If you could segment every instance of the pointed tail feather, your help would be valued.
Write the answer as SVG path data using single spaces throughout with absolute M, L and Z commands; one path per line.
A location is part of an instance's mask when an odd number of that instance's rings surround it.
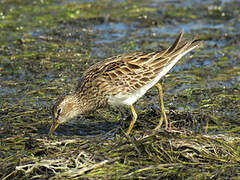
M 178 47 L 180 42 L 181 42 L 184 32 L 184 30 L 182 30 L 177 37 L 175 41 L 172 45 L 172 46 L 169 47 L 166 51 L 167 53 L 171 53 L 172 52 Z
M 182 35 L 183 31 L 181 31 L 178 37 L 174 43 L 168 50 L 168 55 L 169 57 L 173 57 L 182 53 L 189 50 L 189 49 L 193 50 L 194 49 L 202 44 L 202 40 L 201 39 L 197 39 L 195 38 L 191 40 L 189 40 L 181 41 L 181 37 L 180 39 L 178 38 L 183 36 Z

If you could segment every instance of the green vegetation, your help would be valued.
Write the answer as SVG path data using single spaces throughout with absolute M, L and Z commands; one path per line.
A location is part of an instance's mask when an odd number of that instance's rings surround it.
M 240 179 L 240 138 L 239 134 L 240 106 L 240 60 L 239 21 L 240 17 L 239 2 L 235 1 L 195 1 L 164 2 L 135 0 L 115 1 L 106 0 L 92 1 L 84 1 L 44 0 L 40 1 L 30 0 L 1 0 L 0 5 L 0 179 L 97 179 L 225 179 Z M 93 114 L 81 117 L 59 127 L 56 132 L 57 136 L 48 139 L 47 134 L 51 121 L 51 109 L 54 102 L 64 94 L 73 91 L 77 85 L 83 71 L 96 62 L 109 57 L 123 53 L 129 53 L 137 51 L 153 51 L 164 48 L 171 43 L 176 34 L 184 27 L 187 38 L 194 34 L 206 40 L 203 47 L 198 49 L 189 56 L 180 60 L 173 70 L 162 79 L 165 103 L 168 118 L 171 123 L 171 130 L 162 128 L 159 132 L 152 132 L 160 117 L 156 90 L 152 89 L 136 104 L 139 118 L 130 137 L 123 134 L 130 122 L 131 117 L 127 117 L 123 125 L 119 126 L 119 116 L 116 112 L 109 110 L 99 110 Z

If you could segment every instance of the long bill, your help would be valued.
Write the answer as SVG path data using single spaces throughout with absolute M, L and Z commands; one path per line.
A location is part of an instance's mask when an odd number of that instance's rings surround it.
M 50 130 L 49 131 L 48 136 L 51 136 L 56 129 L 60 124 L 56 122 L 54 122 L 51 126 Z

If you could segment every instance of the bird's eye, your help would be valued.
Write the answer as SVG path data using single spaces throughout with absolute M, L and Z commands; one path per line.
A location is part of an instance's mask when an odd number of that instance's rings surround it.
M 62 108 L 58 109 L 57 114 L 59 115 L 61 113 L 61 109 Z

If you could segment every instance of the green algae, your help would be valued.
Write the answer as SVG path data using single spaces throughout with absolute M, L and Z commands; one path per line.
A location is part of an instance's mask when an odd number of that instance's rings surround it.
M 0 1 L 0 139 L 0 179 L 7 179 L 64 179 L 80 178 L 93 179 L 127 179 L 139 178 L 152 179 L 156 178 L 183 179 L 236 179 L 240 177 L 240 168 L 239 111 L 240 107 L 239 64 L 239 44 L 238 21 L 240 12 L 236 1 L 230 1 L 220 4 L 208 2 L 208 5 L 198 2 L 195 6 L 179 2 L 169 3 L 150 1 L 115 1 L 105 0 L 88 2 L 72 1 L 11 1 Z M 168 117 L 174 131 L 162 129 L 155 133 L 151 130 L 156 126 L 160 117 L 156 90 L 151 90 L 135 105 L 138 112 L 139 118 L 130 137 L 125 136 L 123 132 L 127 128 L 132 117 L 127 117 L 117 134 L 106 135 L 107 132 L 113 130 L 119 126 L 119 114 L 110 110 L 99 110 L 95 113 L 63 125 L 57 131 L 57 135 L 52 138 L 47 138 L 47 134 L 51 121 L 51 108 L 56 99 L 66 93 L 74 90 L 83 71 L 99 60 L 122 53 L 130 53 L 137 50 L 146 51 L 157 50 L 167 46 L 183 27 L 186 31 L 186 37 L 193 33 L 205 40 L 205 45 L 180 61 L 171 72 L 162 79 L 165 94 L 164 99 Z

